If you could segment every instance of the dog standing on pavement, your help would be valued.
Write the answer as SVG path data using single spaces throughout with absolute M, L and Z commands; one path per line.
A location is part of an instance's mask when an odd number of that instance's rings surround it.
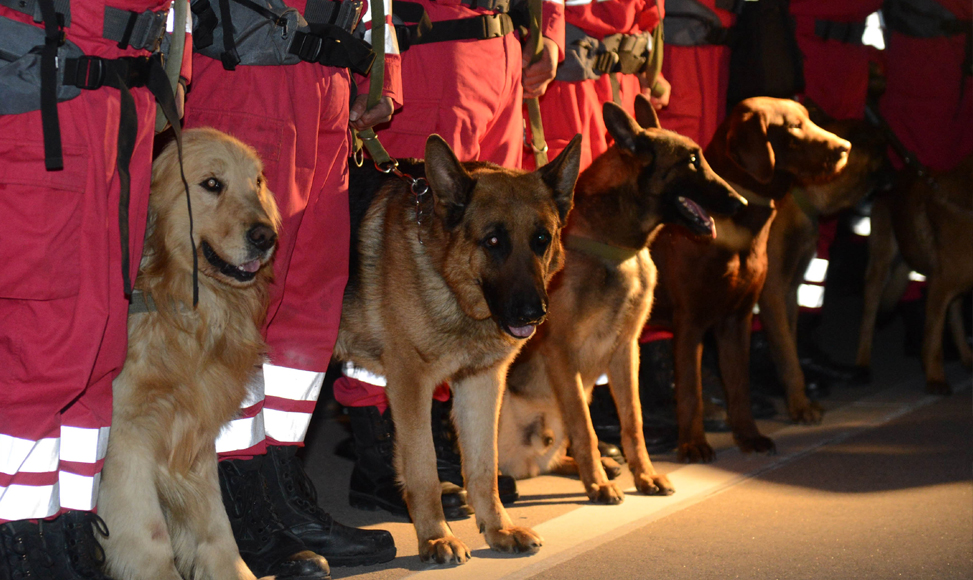
M 804 372 L 801 367 L 797 344 L 798 306 L 798 290 L 809 264 L 814 257 L 819 237 L 818 217 L 832 215 L 855 206 L 876 184 L 877 173 L 884 163 L 887 144 L 879 131 L 862 121 L 847 120 L 826 122 L 822 127 L 853 143 L 845 168 L 833 179 L 820 183 L 794 184 L 785 196 L 775 201 L 777 212 L 771 225 L 767 245 L 768 266 L 766 280 L 758 302 L 761 320 L 775 367 L 786 392 L 789 418 L 796 422 L 810 424 L 821 422 L 822 408 L 807 398 Z
M 215 441 L 222 426 L 235 415 L 246 393 L 247 382 L 267 350 L 259 330 L 265 316 L 280 217 L 272 195 L 266 187 L 259 158 L 250 147 L 215 129 L 195 129 L 183 133 L 184 172 L 192 207 L 192 231 L 198 262 L 198 305 L 193 306 L 193 246 L 190 242 L 190 216 L 175 143 L 171 143 L 154 162 L 145 248 L 135 286 L 136 290 L 128 322 L 128 352 L 124 368 L 113 384 L 113 418 L 98 505 L 112 535 L 103 539 L 107 572 L 117 579 L 177 580 L 195 578 L 244 580 L 256 578 L 241 559 L 223 503 L 218 481 Z M 308 551 L 306 559 L 316 559 L 324 560 Z
M 949 394 L 953 391 L 946 380 L 943 362 L 943 334 L 948 315 L 954 343 L 963 364 L 968 370 L 973 362 L 973 354 L 966 340 L 958 297 L 973 289 L 973 160 L 972 155 L 950 171 L 932 172 L 926 176 L 910 174 L 887 194 L 876 198 L 872 208 L 864 307 L 856 365 L 867 368 L 870 364 L 875 323 L 883 290 L 892 262 L 899 253 L 911 268 L 926 276 L 927 284 L 926 308 L 921 355 L 928 393 Z
M 772 452 L 775 448 L 773 441 L 759 432 L 751 411 L 749 377 L 749 350 L 753 310 L 762 290 L 768 272 L 767 241 L 776 210 L 775 203 L 795 184 L 811 184 L 833 179 L 846 165 L 851 144 L 811 122 L 805 108 L 794 101 L 759 97 L 740 102 L 722 123 L 704 154 L 714 170 L 750 203 L 730 218 L 716 217 L 717 238 L 699 237 L 680 227 L 665 226 L 650 248 L 659 273 L 651 324 L 672 327 L 680 461 L 709 462 L 715 455 L 704 434 L 701 371 L 702 344 L 705 333 L 713 330 L 717 344 L 720 370 L 726 394 L 728 418 L 735 442 L 744 452 Z
M 512 365 L 501 411 L 499 446 L 501 471 L 518 478 L 556 470 L 565 463 L 569 439 L 575 465 L 589 499 L 602 503 L 619 504 L 625 497 L 615 483 L 609 481 L 600 455 L 587 403 L 598 377 L 607 372 L 620 419 L 624 452 L 640 493 L 669 496 L 674 490 L 666 477 L 655 473 L 645 447 L 638 384 L 639 351 L 638 338 L 651 309 L 657 272 L 647 249 L 664 223 L 680 223 L 698 235 L 711 236 L 714 224 L 706 210 L 732 214 L 746 203 L 710 168 L 699 146 L 689 139 L 661 128 L 649 100 L 639 96 L 634 104 L 637 121 L 613 103 L 603 105 L 604 122 L 616 143 L 580 175 L 575 195 L 575 206 L 564 235 L 567 254 L 565 266 L 551 284 L 551 301 L 548 318 Z
M 400 171 L 416 180 L 412 187 L 405 180 L 369 169 L 351 175 L 352 245 L 350 278 L 345 293 L 335 356 L 387 378 L 386 390 L 395 423 L 395 463 L 418 538 L 421 560 L 463 564 L 470 556 L 468 547 L 452 533 L 444 518 L 431 429 L 431 402 L 435 387 L 448 380 L 453 392 L 453 417 L 457 428 L 470 504 L 490 547 L 500 552 L 536 552 L 543 540 L 531 529 L 514 526 L 498 498 L 496 437 L 499 406 L 510 362 L 548 313 L 547 283 L 564 262 L 560 235 L 570 209 L 580 161 L 579 136 L 549 165 L 531 173 L 507 169 L 485 162 L 460 163 L 444 140 L 433 134 L 427 141 L 424 162 L 400 164 Z M 417 178 L 428 181 L 428 191 Z

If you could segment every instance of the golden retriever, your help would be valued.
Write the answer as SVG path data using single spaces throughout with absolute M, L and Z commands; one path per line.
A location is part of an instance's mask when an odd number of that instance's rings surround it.
M 222 426 L 234 416 L 245 395 L 248 379 L 264 355 L 265 345 L 259 330 L 266 311 L 280 216 L 262 175 L 262 165 L 254 150 L 226 134 L 207 128 L 184 132 L 184 171 L 192 208 L 192 235 L 198 259 L 198 306 L 193 304 L 194 259 L 187 199 L 174 142 L 154 162 L 145 248 L 135 287 L 151 307 L 130 313 L 128 324 L 129 344 L 125 366 L 113 385 L 113 421 L 99 499 L 99 510 L 112 534 L 103 540 L 108 573 L 117 579 L 178 580 L 182 578 L 255 579 L 239 554 L 219 492 L 215 440 Z

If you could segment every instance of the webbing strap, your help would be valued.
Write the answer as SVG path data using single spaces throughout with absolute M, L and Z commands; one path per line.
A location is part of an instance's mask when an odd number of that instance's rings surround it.
M 384 0 L 372 0 L 372 49 L 375 55 L 371 68 L 369 90 L 366 106 L 366 111 L 377 105 L 381 100 L 384 84 L 386 20 Z M 359 138 L 372 159 L 377 164 L 385 164 L 391 162 L 391 157 L 380 142 L 373 128 L 368 128 L 354 134 L 356 142 Z
M 63 169 L 63 159 L 57 105 L 57 51 L 63 37 L 64 16 L 56 11 L 53 0 L 37 0 L 41 10 L 45 31 L 45 43 L 42 51 L 40 104 L 45 154 L 45 167 L 47 171 L 58 171 Z
M 543 124 L 538 97 L 524 99 L 527 107 L 531 138 L 531 148 L 534 155 L 537 169 L 548 163 L 548 149 L 544 133 Z M 534 64 L 540 60 L 543 53 L 543 46 L 541 36 L 542 0 L 529 0 L 528 4 L 529 10 L 529 35 L 527 41 L 527 53 L 533 53 L 529 64 Z
M 167 12 L 163 10 L 159 12 L 146 11 L 141 13 L 106 6 L 104 11 L 103 34 L 104 38 L 118 42 L 119 48 L 131 47 L 153 51 L 157 48 L 166 27 Z
M 406 50 L 413 45 L 462 40 L 482 40 L 504 36 L 511 33 L 515 30 L 513 19 L 506 13 L 488 14 L 466 18 L 433 22 L 428 26 L 422 22 L 416 24 L 396 26 L 400 42 L 400 50 Z
M 42 5 L 45 0 L 0 0 L 0 5 L 29 16 L 37 23 L 43 22 L 44 18 Z M 70 0 L 53 0 L 54 11 L 59 14 L 63 15 L 63 26 L 70 26 L 71 22 L 70 4 Z

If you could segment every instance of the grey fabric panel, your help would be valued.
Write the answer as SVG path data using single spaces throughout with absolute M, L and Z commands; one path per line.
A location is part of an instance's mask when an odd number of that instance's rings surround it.
M 0 93 L 3 97 L 0 101 L 0 114 L 18 114 L 40 109 L 41 63 L 41 53 L 45 38 L 44 31 L 37 27 L 0 16 Z M 61 63 L 68 58 L 78 58 L 84 55 L 79 47 L 67 40 L 58 50 L 58 58 Z M 62 86 L 59 77 L 57 94 L 58 102 L 76 98 L 82 90 L 72 86 Z

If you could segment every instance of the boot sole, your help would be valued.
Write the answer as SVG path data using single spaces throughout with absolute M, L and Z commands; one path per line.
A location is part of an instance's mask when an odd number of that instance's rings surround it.
M 377 511 L 381 510 L 386 511 L 398 516 L 411 520 L 411 518 L 406 508 L 383 501 L 371 496 L 354 492 L 349 492 L 349 504 L 354 508 L 366 511 Z M 444 513 L 445 519 L 451 521 L 467 519 L 472 515 L 473 510 L 467 505 L 452 507 L 444 507 Z
M 396 547 L 394 546 L 386 550 L 375 553 L 371 553 L 367 555 L 338 557 L 326 557 L 328 563 L 333 567 L 350 567 L 374 565 L 388 562 L 394 559 L 397 553 Z

